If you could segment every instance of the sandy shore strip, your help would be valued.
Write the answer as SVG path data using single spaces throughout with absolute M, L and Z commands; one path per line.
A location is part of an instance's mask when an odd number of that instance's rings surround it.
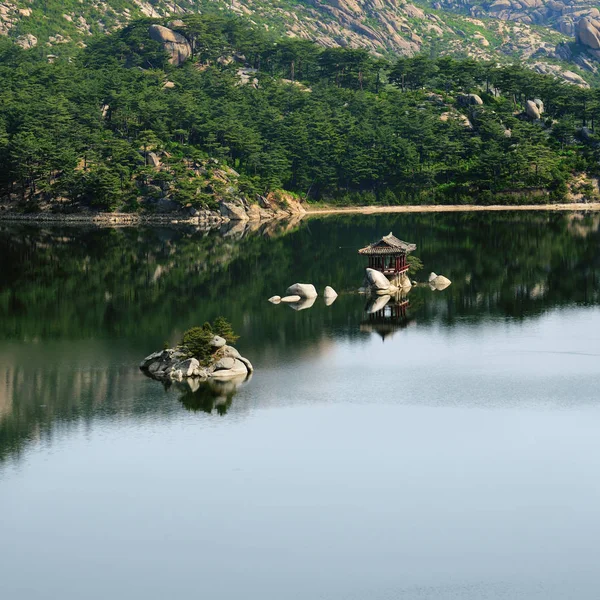
M 313 208 L 307 207 L 306 215 L 313 216 L 335 214 L 369 214 L 392 213 L 414 213 L 437 212 L 471 212 L 494 211 L 600 211 L 600 203 L 561 203 L 556 204 L 514 205 L 418 205 L 396 206 L 362 206 L 331 208 Z

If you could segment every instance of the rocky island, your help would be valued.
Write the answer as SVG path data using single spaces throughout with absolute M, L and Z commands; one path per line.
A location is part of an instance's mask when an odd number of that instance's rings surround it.
M 248 378 L 253 371 L 253 366 L 249 360 L 241 356 L 237 349 L 230 344 L 236 341 L 237 337 L 226 320 L 219 316 L 212 324 L 206 323 L 201 327 L 195 327 L 185 332 L 180 343 L 173 348 L 167 348 L 147 356 L 140 364 L 140 369 L 151 378 L 162 381 L 182 381 L 186 379 L 225 381 L 233 380 L 242 381 Z

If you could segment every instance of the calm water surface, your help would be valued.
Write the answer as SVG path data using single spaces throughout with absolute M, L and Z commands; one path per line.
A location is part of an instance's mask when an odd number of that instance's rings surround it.
M 600 216 L 496 213 L 327 218 L 286 226 L 206 232 L 183 229 L 86 229 L 0 225 L 0 597 L 10 599 L 200 598 L 269 600 L 516 599 L 597 599 L 600 586 L 600 394 Z M 165 387 L 142 376 L 136 365 L 143 356 L 220 313 L 228 317 L 242 336 L 237 347 L 256 364 L 255 377 L 238 389 L 188 391 Z M 452 278 L 453 285 L 442 293 L 419 287 L 410 292 L 406 317 L 397 321 L 368 319 L 364 298 L 354 292 L 362 283 L 363 262 L 356 249 L 390 231 L 416 244 L 425 268 L 419 280 L 432 270 Z M 329 308 L 319 298 L 312 308 L 298 312 L 265 301 L 297 280 L 335 287 L 341 295 Z

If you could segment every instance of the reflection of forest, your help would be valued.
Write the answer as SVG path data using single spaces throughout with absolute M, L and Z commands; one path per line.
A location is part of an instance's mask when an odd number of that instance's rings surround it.
M 450 325 L 458 318 L 478 324 L 491 317 L 529 318 L 559 306 L 600 303 L 600 219 L 598 215 L 543 213 L 430 213 L 331 217 L 250 230 L 238 225 L 226 232 L 168 228 L 133 229 L 3 226 L 0 232 L 0 458 L 17 454 L 29 440 L 50 438 L 57 423 L 74 424 L 117 414 L 169 413 L 180 407 L 159 393 L 151 393 L 140 403 L 140 383 L 144 378 L 134 367 L 143 355 L 177 339 L 185 328 L 224 314 L 242 336 L 238 346 L 250 359 L 269 364 L 269 357 L 291 352 L 316 356 L 332 333 L 352 339 L 370 334 L 359 331 L 366 299 L 352 292 L 362 284 L 364 264 L 356 249 L 390 231 L 415 244 L 426 269 L 416 277 L 423 281 L 431 270 L 447 275 L 454 283 L 441 293 L 422 288 L 411 290 L 408 317 L 422 325 L 440 322 Z M 299 313 L 284 306 L 271 306 L 266 299 L 296 281 L 312 282 L 320 289 L 329 284 L 342 293 L 330 308 L 321 303 Z M 191 410 L 223 412 L 231 405 L 232 394 L 216 400 L 205 390 L 181 400 Z
M 355 249 L 389 229 L 418 245 L 417 253 L 427 269 L 450 276 L 454 285 L 443 293 L 426 296 L 420 321 L 441 315 L 450 320 L 456 316 L 478 317 L 489 314 L 524 317 L 564 303 L 598 303 L 600 260 L 597 250 L 600 239 L 598 215 L 543 213 L 448 213 L 333 217 L 306 221 L 284 234 L 237 231 L 238 236 L 182 229 L 115 229 L 37 228 L 29 226 L 4 227 L 0 234 L 0 336 L 5 339 L 69 338 L 159 335 L 161 343 L 176 330 L 225 312 L 244 335 L 271 337 L 269 311 L 263 300 L 297 280 L 313 281 L 319 288 L 329 284 L 339 290 L 353 290 L 361 284 L 363 264 Z M 331 311 L 326 318 L 346 320 L 338 311 Z

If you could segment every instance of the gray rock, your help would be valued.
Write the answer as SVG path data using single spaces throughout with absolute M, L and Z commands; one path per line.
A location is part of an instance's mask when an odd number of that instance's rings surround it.
M 296 283 L 287 288 L 286 292 L 286 296 L 299 296 L 307 299 L 316 298 L 318 295 L 314 285 L 310 284 L 300 283 Z
M 221 353 L 223 357 L 230 357 L 240 359 L 242 358 L 238 350 L 236 348 L 227 345 L 222 347 Z
M 584 17 L 576 24 L 576 40 L 583 45 L 595 50 L 600 49 L 600 21 L 588 17 Z
M 279 304 L 281 301 L 281 296 L 275 295 L 267 300 L 273 304 Z
M 535 120 L 540 119 L 541 115 L 535 103 L 531 100 L 527 100 L 526 105 L 525 111 L 528 117 Z
M 428 280 L 430 283 L 437 278 L 437 274 L 435 272 L 431 272 L 429 276 Z
M 210 345 L 215 348 L 221 348 L 225 346 L 226 344 L 226 340 L 220 336 L 216 335 L 215 335 L 212 340 L 211 339 Z
M 241 202 L 222 202 L 218 205 L 222 216 L 227 217 L 232 220 L 243 221 L 248 221 L 249 219 L 244 206 Z
M 234 367 L 236 359 L 230 356 L 225 356 L 215 363 L 213 367 L 214 371 L 227 369 L 231 369 Z
M 301 297 L 297 295 L 289 295 L 291 296 L 286 296 L 282 297 L 280 301 L 284 303 L 295 303 L 300 301 Z
M 464 106 L 477 105 L 484 105 L 483 101 L 479 95 L 470 93 L 472 94 L 458 94 L 457 99 L 458 103 Z
M 180 370 L 184 377 L 191 377 L 195 375 L 195 372 L 199 370 L 200 366 L 199 361 L 195 358 L 189 358 L 174 365 L 174 370 Z
M 162 356 L 164 352 L 165 351 L 159 351 L 154 353 L 153 353 L 145 358 L 139 365 L 141 369 L 145 369 L 149 367 L 152 363 L 159 361 L 159 360 Z
M 253 366 L 249 360 L 241 356 L 238 356 L 237 359 L 238 360 L 245 365 L 247 370 L 250 374 L 254 372 L 254 370 Z
M 158 156 L 155 152 L 148 152 L 146 156 L 147 164 L 152 167 L 156 168 L 160 168 L 161 162 Z
M 219 363 L 223 364 L 232 365 L 228 368 L 220 368 L 211 373 L 211 377 L 217 379 L 231 379 L 246 375 L 248 374 L 248 370 L 245 364 L 238 359 L 230 358 L 228 357 L 220 360 Z

